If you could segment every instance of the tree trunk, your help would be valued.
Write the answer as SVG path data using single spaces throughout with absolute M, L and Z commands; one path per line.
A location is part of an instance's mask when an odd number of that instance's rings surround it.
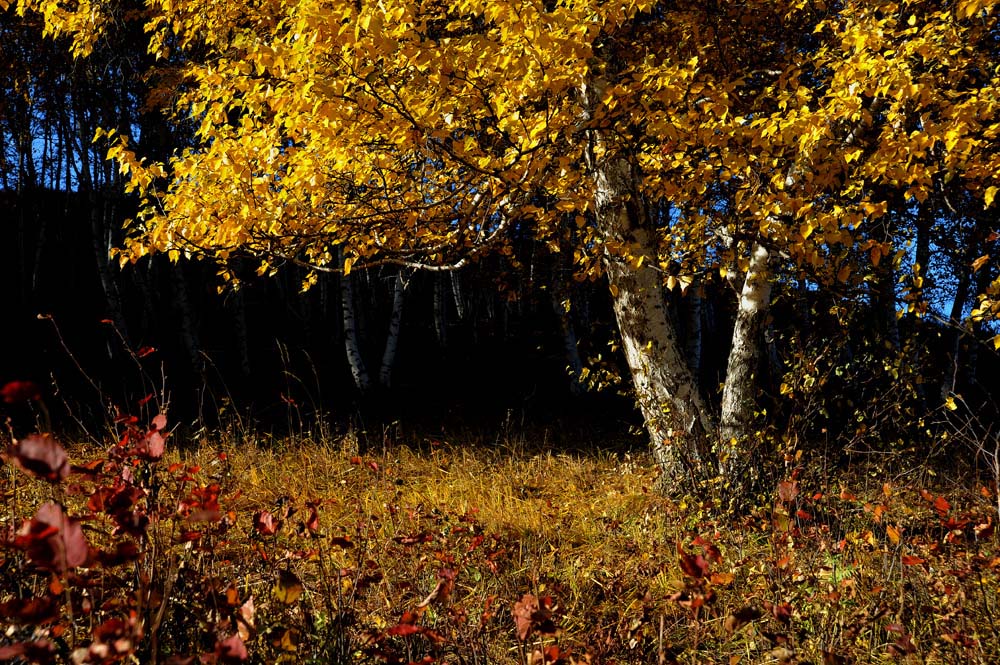
M 361 353 L 357 329 L 357 323 L 352 280 L 352 275 L 344 273 L 340 277 L 341 303 L 345 347 L 347 358 L 355 385 L 363 393 L 367 393 L 370 388 L 369 376 Z M 342 250 L 338 250 L 340 264 L 343 265 L 343 257 Z
M 445 293 L 446 284 L 445 283 L 446 275 L 440 275 L 436 274 L 432 276 L 433 280 L 433 318 L 436 337 L 439 347 L 446 348 L 447 344 L 447 299 Z
M 654 457 L 663 472 L 663 480 L 668 483 L 689 482 L 695 484 L 714 475 L 711 447 L 715 432 L 713 419 L 699 392 L 665 307 L 660 274 L 652 268 L 657 264 L 654 238 L 638 196 L 634 190 L 631 168 L 624 159 L 612 157 L 593 164 L 597 225 L 607 245 L 627 248 L 632 257 L 625 257 L 608 251 L 604 258 L 613 304 L 627 362 L 631 371 L 636 400 L 644 418 Z
M 700 376 L 702 351 L 702 322 L 703 306 L 702 285 L 699 281 L 689 287 L 687 293 L 686 324 L 686 336 L 685 351 L 689 368 L 697 383 Z
M 186 280 L 182 265 L 178 262 L 170 262 L 168 267 L 174 304 L 178 319 L 182 344 L 187 355 L 190 365 L 198 377 L 203 374 L 204 362 L 201 356 L 201 350 L 191 305 L 188 295 Z
M 567 367 L 570 378 L 570 393 L 577 396 L 584 392 L 584 387 L 581 381 L 583 366 L 578 347 L 578 343 L 569 309 L 570 301 L 563 282 L 564 276 L 561 268 L 563 253 L 556 260 L 556 266 L 549 291 L 551 303 L 561 331 Z
M 896 296 L 895 292 L 896 278 L 892 255 L 882 258 L 875 270 L 876 291 L 875 304 L 877 308 L 877 319 L 885 340 L 895 349 L 899 349 L 900 343 L 898 320 L 896 314 Z
M 962 325 L 964 312 L 968 300 L 971 283 L 971 277 L 967 263 L 963 260 L 959 265 L 960 273 L 958 277 L 958 283 L 949 318 L 949 325 L 951 329 L 951 335 L 950 372 L 946 374 L 941 390 L 941 395 L 943 399 L 948 397 L 956 389 L 959 369 L 959 359 L 961 352 L 962 340 L 966 332 Z
M 911 298 L 918 312 L 922 314 L 926 306 L 925 294 L 932 286 L 929 266 L 931 253 L 930 248 L 930 237 L 934 219 L 934 211 L 930 197 L 921 204 L 916 217 L 916 242 L 915 261 L 919 268 L 915 270 L 915 283 L 911 293 Z
M 243 378 L 249 378 L 251 373 L 248 327 L 246 313 L 246 302 L 244 292 L 245 286 L 241 286 L 231 294 L 228 303 L 233 319 L 234 330 L 240 366 L 240 371 Z
M 379 383 L 382 388 L 389 388 L 391 384 L 391 378 L 397 352 L 406 284 L 400 269 L 393 280 L 393 298 L 388 330 L 379 375 Z
M 762 340 L 770 303 L 772 284 L 768 249 L 755 243 L 751 250 L 750 262 L 739 298 L 721 405 L 720 432 L 722 443 L 720 457 L 725 476 L 732 483 L 738 483 L 745 488 L 757 480 L 757 475 L 761 461 L 750 448 L 752 428 L 757 408 L 756 397 Z M 738 496 L 741 488 L 733 488 Z
M 451 271 L 450 275 L 452 291 L 454 299 L 456 314 L 459 320 L 463 320 L 465 313 L 465 303 L 461 286 L 461 275 L 456 271 Z
M 96 191 L 92 187 L 88 193 L 88 201 L 91 225 L 92 245 L 95 256 L 99 278 L 108 312 L 108 316 L 113 322 L 119 333 L 128 341 L 129 337 L 123 314 L 121 296 L 114 276 L 110 254 L 112 246 L 111 226 L 107 211 L 108 203 L 105 197 L 99 197 Z

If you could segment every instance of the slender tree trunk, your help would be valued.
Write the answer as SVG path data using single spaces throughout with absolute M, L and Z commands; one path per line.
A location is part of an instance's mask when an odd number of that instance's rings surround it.
M 246 313 L 246 301 L 244 293 L 244 287 L 242 286 L 231 294 L 228 304 L 232 315 L 241 375 L 247 379 L 251 373 L 248 327 Z
M 160 260 L 158 256 L 156 259 L 149 258 L 142 262 L 127 266 L 125 270 L 130 274 L 141 299 L 141 317 L 139 323 L 140 337 L 144 337 L 152 328 L 157 323 L 154 305 L 154 291 L 150 284 L 150 278 L 154 265 L 154 260 Z
M 401 269 L 396 274 L 393 284 L 393 297 L 388 330 L 379 375 L 379 383 L 382 388 L 389 388 L 391 384 L 391 378 L 397 352 L 406 285 Z
M 97 265 L 98 274 L 108 311 L 108 315 L 121 335 L 127 340 L 129 337 L 123 314 L 121 296 L 113 274 L 110 253 L 112 247 L 111 226 L 107 217 L 107 201 L 99 198 L 97 193 L 92 187 L 88 193 L 88 199 L 91 227 L 92 245 Z
M 444 349 L 447 345 L 447 305 L 445 275 L 433 274 L 433 317 L 436 337 L 439 346 Z
M 920 280 L 913 286 L 911 297 L 918 312 L 922 312 L 925 302 L 925 292 L 932 286 L 929 268 L 930 258 L 930 236 L 933 225 L 934 211 L 931 198 L 927 198 L 920 206 L 916 219 L 916 243 L 915 260 L 918 267 L 916 277 Z
M 693 376 L 697 382 L 701 369 L 702 345 L 702 326 L 703 304 L 702 285 L 699 281 L 688 288 L 687 295 L 686 322 L 686 334 L 685 349 L 688 365 Z
M 465 313 L 465 303 L 461 286 L 461 275 L 456 271 L 451 271 L 450 275 L 452 291 L 454 299 L 456 314 L 459 320 L 463 320 Z
M 621 158 L 609 158 L 593 164 L 597 226 L 608 245 L 627 247 L 634 257 L 630 260 L 608 252 L 604 261 L 624 351 L 631 373 L 636 399 L 650 436 L 653 454 L 664 475 L 664 482 L 701 481 L 713 475 L 711 444 L 715 434 L 714 422 L 689 369 L 674 327 L 668 316 L 664 302 L 660 274 L 651 267 L 656 265 L 656 245 L 638 196 L 633 189 L 631 167 Z M 639 256 L 645 260 L 637 267 Z
M 722 399 L 720 429 L 724 453 L 721 462 L 728 480 L 747 486 L 756 481 L 755 473 L 762 461 L 750 448 L 752 429 L 757 407 L 756 398 L 762 341 L 770 304 L 772 277 L 769 265 L 769 251 L 760 244 L 754 244 L 751 250 L 750 262 L 739 298 Z
M 192 369 L 199 375 L 203 374 L 204 364 L 202 357 L 199 340 L 194 320 L 193 312 L 188 294 L 186 280 L 182 265 L 178 262 L 169 262 L 168 271 L 175 310 L 178 317 L 180 337 Z
M 367 393 L 370 388 L 370 381 L 360 348 L 357 327 L 356 311 L 354 302 L 353 283 L 352 274 L 341 274 L 340 279 L 341 305 L 345 347 L 347 358 L 356 387 L 363 393 Z M 340 264 L 343 265 L 343 255 L 342 250 L 338 250 Z
M 883 330 L 885 340 L 891 344 L 893 349 L 898 349 L 900 345 L 899 328 L 896 313 L 896 296 L 895 292 L 896 278 L 892 256 L 884 256 L 875 268 L 876 282 L 876 296 L 875 301 L 879 326 Z
M 957 381 L 962 339 L 966 333 L 962 326 L 963 314 L 968 301 L 971 279 L 968 266 L 963 261 L 960 267 L 961 273 L 958 279 L 958 283 L 949 318 L 949 324 L 951 331 L 950 371 L 946 374 L 941 393 L 943 399 L 955 390 Z
M 985 325 L 984 321 L 980 319 L 972 322 L 971 341 L 967 348 L 965 362 L 961 364 L 959 379 L 970 384 L 978 384 L 978 373 L 980 364 L 978 358 L 980 347 L 980 342 Z M 974 302 L 978 302 L 980 297 L 986 294 L 992 281 L 990 271 L 984 267 L 976 273 Z
M 578 343 L 569 309 L 571 302 L 564 283 L 563 260 L 564 253 L 560 253 L 556 259 L 556 264 L 550 288 L 550 298 L 554 313 L 559 323 L 563 341 L 565 358 L 570 379 L 570 393 L 578 396 L 584 392 L 584 387 L 581 381 L 583 366 L 578 347 Z

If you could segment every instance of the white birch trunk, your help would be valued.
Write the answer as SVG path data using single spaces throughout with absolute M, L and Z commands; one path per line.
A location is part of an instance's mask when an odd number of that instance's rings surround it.
M 739 299 L 722 399 L 720 422 L 720 460 L 724 475 L 730 483 L 747 487 L 756 480 L 762 460 L 749 449 L 752 427 L 757 407 L 756 397 L 763 333 L 770 305 L 772 282 L 768 249 L 755 243 L 751 250 L 750 262 Z
M 355 385 L 363 393 L 368 393 L 370 386 L 370 381 L 360 349 L 357 327 L 357 323 L 352 281 L 352 276 L 348 274 L 341 274 L 340 279 L 342 314 L 345 348 L 348 361 Z M 343 265 L 342 252 L 339 252 L 341 265 Z
M 390 388 L 392 372 L 394 366 L 398 344 L 406 285 L 402 271 L 396 273 L 393 285 L 393 299 L 388 331 L 379 374 L 379 383 L 382 388 Z
M 715 433 L 715 424 L 701 396 L 665 307 L 660 274 L 652 267 L 656 265 L 656 246 L 632 184 L 631 169 L 624 159 L 614 158 L 595 163 L 594 170 L 597 225 L 607 243 L 628 248 L 632 255 L 631 260 L 609 252 L 604 261 L 624 351 L 631 373 L 636 399 L 650 437 L 653 454 L 664 475 L 665 483 L 704 480 L 714 475 L 711 446 Z M 639 257 L 644 257 L 641 266 L 637 267 Z

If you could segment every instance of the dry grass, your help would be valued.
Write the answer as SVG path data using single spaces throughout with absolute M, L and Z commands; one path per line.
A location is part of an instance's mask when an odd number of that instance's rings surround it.
M 996 622 L 999 561 L 989 489 L 940 497 L 935 488 L 873 483 L 864 492 L 850 479 L 840 479 L 834 489 L 791 480 L 746 518 L 722 517 L 693 502 L 673 502 L 653 491 L 657 475 L 646 455 L 633 453 L 577 454 L 532 451 L 528 446 L 497 448 L 443 444 L 389 447 L 376 454 L 359 455 L 351 441 L 261 444 L 208 443 L 159 461 L 159 503 L 178 501 L 192 488 L 219 485 L 222 520 L 190 544 L 177 537 L 187 527 L 179 517 L 160 520 L 150 537 L 159 558 L 145 563 L 150 583 L 172 607 L 156 630 L 179 637 L 160 654 L 212 647 L 201 635 L 233 633 L 240 623 L 232 618 L 253 597 L 254 627 L 242 630 L 254 662 L 412 662 L 428 656 L 447 663 L 573 662 L 694 663 L 1000 662 Z M 51 488 L 32 489 L 4 468 L 2 485 L 9 525 L 28 514 Z M 552 599 L 550 611 L 519 633 L 512 611 L 525 594 Z M 282 523 L 272 535 L 254 521 L 263 513 Z M 232 589 L 227 607 L 204 599 L 226 588 Z M 186 471 L 192 480 L 178 485 L 177 478 Z M 550 613 L 556 634 L 543 624 Z M 313 505 L 320 523 L 309 524 Z

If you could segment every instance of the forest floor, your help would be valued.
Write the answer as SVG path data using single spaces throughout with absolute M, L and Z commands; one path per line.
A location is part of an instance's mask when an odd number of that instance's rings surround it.
M 580 453 L 543 451 L 528 444 L 488 446 L 432 438 L 360 454 L 353 439 L 255 443 L 204 441 L 179 453 L 172 438 L 162 459 L 135 445 L 153 432 L 135 430 L 111 451 L 68 445 L 74 469 L 61 484 L 32 480 L 13 464 L 0 465 L 0 532 L 8 532 L 8 547 L 0 550 L 0 655 L 47 661 L 108 662 L 128 656 L 143 662 L 199 662 L 684 663 L 1000 663 L 1000 550 L 997 539 L 995 486 L 985 481 L 944 482 L 940 474 L 857 470 L 822 480 L 810 473 L 791 474 L 745 518 L 723 518 L 693 501 L 670 500 L 655 492 L 657 471 L 643 452 Z M 44 501 L 56 501 L 81 522 L 88 549 L 86 560 L 72 562 L 72 537 L 56 542 L 41 516 L 23 526 Z M 61 550 L 68 564 L 51 563 Z

